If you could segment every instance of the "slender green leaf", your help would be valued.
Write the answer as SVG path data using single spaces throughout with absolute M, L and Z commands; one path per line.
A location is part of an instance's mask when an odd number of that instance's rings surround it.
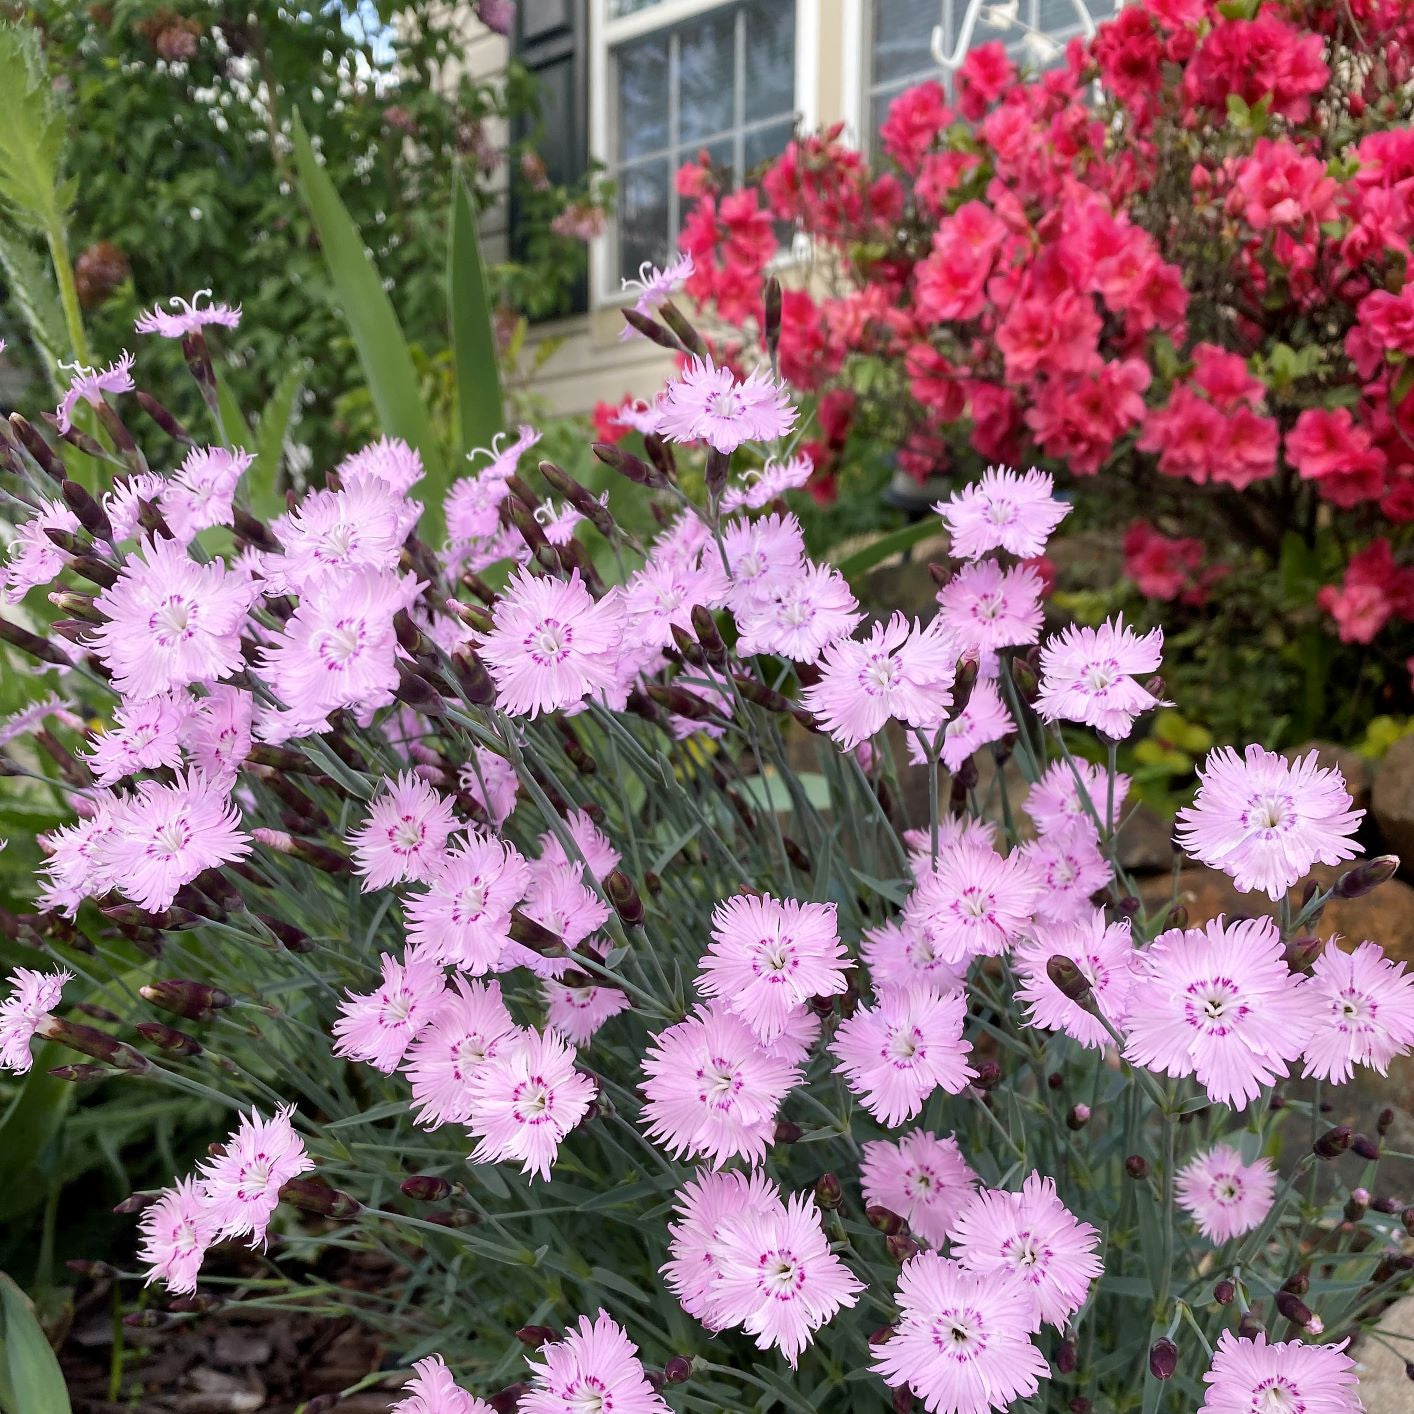
M 456 375 L 459 446 L 464 453 L 488 445 L 503 426 L 503 405 L 491 308 L 473 206 L 465 184 L 458 179 L 453 201 L 448 264 L 448 300 Z
M 386 433 L 405 440 L 421 453 L 429 488 L 441 488 L 441 460 L 419 387 L 415 366 L 391 302 L 360 235 L 327 173 L 317 158 L 298 113 L 293 126 L 294 155 L 300 188 L 313 220 L 332 281 L 340 312 L 352 336 L 375 408 Z M 436 494 L 429 493 L 429 520 L 440 523 L 440 506 Z
M 4 272 L 7 298 L 19 311 L 25 322 L 56 397 L 64 391 L 58 365 L 70 357 L 68 337 L 52 273 L 20 233 L 12 228 L 0 227 L 0 268 Z
M 41 1162 L 72 1108 L 78 1087 L 49 1075 L 49 1068 L 71 1058 L 55 1044 L 46 1042 L 37 1049 L 34 1065 L 19 1086 L 11 1102 L 0 1116 L 0 1221 L 8 1222 L 44 1199 L 47 1183 L 40 1171 Z
M 846 579 L 854 583 L 871 569 L 892 555 L 904 552 L 925 539 L 941 533 L 940 524 L 931 517 L 885 535 L 851 554 L 835 561 L 837 568 Z
M 0 1272 L 0 1316 L 3 1320 L 3 1355 L 6 1378 L 4 1394 L 9 1403 L 6 1414 L 70 1414 L 71 1408 L 64 1379 L 55 1355 L 27 1297 L 8 1275 Z
M 260 418 L 256 434 L 255 457 L 246 479 L 251 511 L 259 519 L 268 519 L 284 511 L 283 491 L 280 482 L 284 446 L 306 371 L 301 364 L 287 372 L 274 391 Z
M 239 446 L 249 449 L 253 441 L 250 427 L 228 383 L 217 370 L 216 375 L 217 406 L 215 419 L 219 437 L 224 444 L 231 447 Z

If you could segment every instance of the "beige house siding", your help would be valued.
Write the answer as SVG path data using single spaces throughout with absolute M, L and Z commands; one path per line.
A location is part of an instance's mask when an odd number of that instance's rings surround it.
M 670 355 L 643 339 L 619 340 L 623 323 L 616 303 L 605 300 L 603 289 L 591 289 L 591 312 L 534 326 L 529 335 L 523 361 L 526 368 L 535 370 L 522 381 L 527 392 L 553 414 L 588 414 L 598 401 L 617 403 L 627 395 L 646 397 L 656 392 L 672 368 Z M 862 0 L 805 0 L 818 7 L 817 23 L 807 27 L 810 48 L 802 55 L 814 71 L 808 116 L 812 123 L 846 122 L 853 129 L 858 120 L 859 64 L 863 41 Z M 456 5 L 455 14 L 465 32 L 458 63 L 474 77 L 488 77 L 503 70 L 509 58 L 509 42 L 479 23 L 466 5 Z M 507 258 L 507 204 L 501 199 L 483 220 L 483 240 L 490 262 Z M 487 134 L 500 146 L 506 142 L 504 130 Z M 602 97 L 590 90 L 591 106 Z

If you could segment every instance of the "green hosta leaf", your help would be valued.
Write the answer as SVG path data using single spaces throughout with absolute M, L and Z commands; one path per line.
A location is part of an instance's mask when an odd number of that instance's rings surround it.
M 491 309 L 472 202 L 463 181 L 458 180 L 453 201 L 448 263 L 448 301 L 456 374 L 459 447 L 464 452 L 489 445 L 503 425 L 503 405 Z
M 328 175 L 315 154 L 301 119 L 296 113 L 292 136 L 300 190 L 313 220 L 337 298 L 338 309 L 351 334 L 381 425 L 387 434 L 404 439 L 421 453 L 429 487 L 441 486 L 441 461 L 410 352 L 389 297 L 360 235 Z M 441 510 L 434 504 L 428 511 L 429 518 L 438 519 Z
M 44 63 L 36 32 L 24 26 L 4 25 L 0 27 L 0 199 L 19 218 L 39 229 L 52 230 L 60 225 L 69 192 L 62 187 L 60 170 L 65 128 Z
M 35 1315 L 32 1303 L 8 1275 L 0 1272 L 0 1355 L 3 1368 L 0 1396 L 6 1414 L 70 1414 L 71 1406 L 57 1359 Z

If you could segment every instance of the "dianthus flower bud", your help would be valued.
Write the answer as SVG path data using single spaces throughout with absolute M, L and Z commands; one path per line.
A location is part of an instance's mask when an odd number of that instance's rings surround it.
M 1309 1274 L 1303 1270 L 1298 1270 L 1285 1280 L 1282 1285 L 1281 1290 L 1297 1295 L 1304 1295 L 1309 1288 Z
M 1164 929 L 1183 929 L 1187 927 L 1189 916 L 1186 906 L 1180 903 L 1173 906 L 1169 911 L 1164 922 Z
M 393 695 L 400 701 L 426 717 L 440 717 L 445 715 L 446 705 L 441 692 L 436 685 L 420 672 L 400 660 L 395 665 L 399 682 Z
M 1073 1131 L 1079 1131 L 1087 1125 L 1091 1117 L 1091 1111 L 1089 1106 L 1084 1104 L 1076 1104 L 1071 1107 L 1067 1113 L 1066 1118 L 1067 1127 Z
M 1285 944 L 1283 956 L 1288 968 L 1293 972 L 1307 972 L 1323 949 L 1324 942 L 1319 936 L 1305 935 L 1291 940 Z
M 815 1201 L 820 1208 L 830 1211 L 838 1210 L 843 1204 L 843 1190 L 839 1178 L 834 1173 L 824 1173 L 817 1181 L 815 1189 Z
M 1361 1188 L 1355 1188 L 1349 1195 L 1344 1205 L 1343 1215 L 1347 1221 L 1355 1222 L 1364 1216 L 1370 1205 L 1370 1195 L 1367 1189 Z
M 793 867 L 807 874 L 813 872 L 811 859 L 802 846 L 788 836 L 783 836 L 781 842 L 787 857 Z
M 1078 1395 L 1071 1398 L 1067 1405 L 1071 1414 L 1092 1414 L 1093 1408 L 1092 1400 Z
M 1298 1295 L 1290 1291 L 1282 1290 L 1277 1293 L 1275 1299 L 1276 1308 L 1281 1315 L 1298 1326 L 1305 1327 L 1312 1319 L 1312 1313 Z
M 165 433 L 173 439 L 188 445 L 194 445 L 194 439 L 176 416 L 149 393 L 143 390 L 136 390 L 135 400 L 144 413 Z
M 891 1210 L 879 1205 L 869 1205 L 865 1210 L 866 1219 L 870 1225 L 887 1235 L 892 1235 L 907 1231 L 907 1224 L 901 1216 Z
M 49 1068 L 48 1073 L 55 1078 L 68 1082 L 85 1083 L 103 1079 L 115 1073 L 111 1066 L 95 1063 L 70 1063 Z
M 511 939 L 544 955 L 561 955 L 564 951 L 564 943 L 560 936 L 527 916 L 518 909 L 513 909 L 507 932 Z
M 692 1363 L 688 1357 L 681 1355 L 676 1355 L 669 1358 L 665 1363 L 663 1370 L 663 1378 L 667 1384 L 683 1384 L 690 1378 L 692 1371 Z
M 1382 1154 L 1379 1145 L 1369 1137 L 1361 1133 L 1356 1133 L 1353 1138 L 1351 1144 L 1352 1151 L 1361 1158 L 1371 1162 L 1377 1161 Z
M 487 1401 L 498 1414 L 515 1414 L 521 1399 L 527 1392 L 529 1387 L 525 1383 L 519 1382 L 508 1386 L 490 1397 Z
M 1000 1065 L 995 1061 L 984 1061 L 977 1068 L 977 1072 L 971 1083 L 974 1089 L 986 1091 L 992 1088 L 1001 1081 L 1003 1072 Z
M 1149 1369 L 1154 1378 L 1161 1381 L 1166 1381 L 1172 1378 L 1176 1369 L 1180 1352 L 1176 1344 L 1170 1338 L 1162 1337 L 1152 1344 L 1149 1351 Z
M 1405 1207 L 1400 1210 L 1400 1219 L 1401 1223 L 1407 1232 L 1414 1237 L 1414 1205 Z
M 1380 856 L 1361 862 L 1338 877 L 1332 887 L 1332 897 L 1338 899 L 1352 899 L 1364 896 L 1393 877 L 1399 868 L 1400 862 L 1399 856 L 1391 854 Z
M 1061 1072 L 1057 1071 L 1048 1074 L 1047 1079 L 1048 1088 L 1054 1091 L 1060 1091 L 1064 1086 L 1064 1077 Z
M 708 662 L 718 666 L 726 661 L 726 648 L 713 615 L 704 605 L 693 605 L 690 615 L 693 632 Z
M 350 1194 L 335 1189 L 319 1181 L 294 1178 L 286 1181 L 280 1188 L 280 1197 L 302 1210 L 338 1219 L 344 1219 L 357 1215 L 362 1209 L 362 1204 Z
M 12 412 L 9 416 L 10 425 L 24 449 L 46 474 L 62 485 L 67 479 L 67 472 L 63 462 L 38 431 L 19 412 Z
M 1402 1206 L 1399 1199 L 1391 1195 L 1376 1195 L 1370 1205 L 1373 1211 L 1388 1215 L 1399 1213 Z
M 906 1232 L 898 1232 L 885 1235 L 885 1246 L 891 1258 L 901 1264 L 906 1262 L 921 1251 L 920 1245 Z
M 781 1120 L 776 1123 L 773 1136 L 773 1143 L 779 1145 L 797 1143 L 803 1136 L 804 1130 L 800 1125 L 794 1122 Z
M 106 1279 L 117 1275 L 117 1269 L 102 1260 L 70 1259 L 65 1261 L 65 1266 L 70 1270 L 94 1280 Z
M 462 692 L 470 704 L 484 706 L 496 700 L 495 685 L 482 659 L 471 649 L 462 646 L 452 654 L 453 669 Z
M 667 485 L 666 479 L 660 471 L 640 458 L 607 443 L 595 443 L 591 449 L 597 459 L 635 484 L 661 489 Z
M 1392 1108 L 1386 1107 L 1380 1111 L 1377 1120 L 1377 1134 L 1382 1137 L 1387 1133 L 1394 1123 L 1395 1113 Z
M 302 860 L 325 872 L 337 875 L 350 873 L 351 869 L 348 857 L 332 849 L 309 840 L 295 837 L 284 831 L 277 831 L 264 828 L 256 828 L 251 831 L 252 839 L 266 847 Z
M 645 916 L 645 909 L 641 898 L 627 874 L 616 868 L 603 878 L 604 888 L 610 902 L 623 922 L 630 927 L 641 924 Z
M 783 290 L 779 278 L 773 275 L 767 280 L 763 293 L 763 319 L 762 330 L 767 350 L 773 359 L 776 355 L 781 334 L 783 307 Z
M 1077 1348 L 1074 1341 L 1066 1339 L 1062 1341 L 1057 1349 L 1055 1359 L 1055 1367 L 1058 1373 L 1065 1375 L 1073 1374 L 1078 1364 Z
M 1011 664 L 1011 672 L 1014 683 L 1022 699 L 1029 703 L 1034 702 L 1039 693 L 1039 677 L 1035 668 L 1025 658 L 1013 657 Z
M 63 499 L 84 528 L 97 539 L 111 541 L 113 537 L 112 525 L 101 504 L 80 484 L 71 480 L 65 480 L 61 485 Z
M 57 647 L 30 631 L 5 619 L 0 617 L 0 640 L 5 642 L 39 660 L 57 665 L 69 666 L 69 658 Z
M 867 1337 L 867 1343 L 872 1347 L 887 1344 L 896 1333 L 894 1325 L 885 1325 L 870 1333 Z
M 1053 953 L 1046 962 L 1046 972 L 1049 979 L 1066 998 L 1075 1003 L 1082 1005 L 1089 999 L 1093 987 L 1071 958 Z
M 531 1350 L 535 1350 L 548 1343 L 558 1340 L 558 1334 L 556 1330 L 544 1325 L 528 1325 L 520 1328 L 515 1332 L 516 1339 Z
M 166 1053 L 181 1056 L 192 1056 L 202 1053 L 202 1046 L 195 1038 L 181 1031 L 156 1021 L 140 1021 L 136 1025 L 137 1032 Z
M 1314 1142 L 1313 1151 L 1320 1159 L 1333 1159 L 1340 1156 L 1350 1148 L 1353 1137 L 1353 1130 L 1348 1126 L 1335 1126 L 1324 1133 Z
M 155 1006 L 191 1020 L 207 1020 L 216 1010 L 232 1006 L 233 999 L 226 991 L 208 984 L 182 979 L 165 979 L 139 987 L 139 995 Z
M 142 1072 L 151 1069 L 148 1058 L 130 1046 L 95 1028 L 51 1016 L 37 1028 L 37 1034 L 67 1046 L 93 1058 L 124 1070 Z
M 626 322 L 637 332 L 659 346 L 675 352 L 686 352 L 678 338 L 652 317 L 631 308 L 626 308 L 621 311 Z
M 406 1196 L 415 1200 L 432 1202 L 444 1200 L 452 1191 L 452 1184 L 441 1176 L 426 1174 L 417 1174 L 402 1181 L 400 1191 Z
M 1216 1283 L 1213 1290 L 1213 1299 L 1217 1304 L 1226 1306 L 1235 1299 L 1236 1291 L 1235 1285 L 1231 1280 L 1223 1279 Z
M 1149 1163 L 1144 1156 L 1137 1154 L 1131 1154 L 1125 1158 L 1124 1165 L 1126 1172 L 1131 1179 L 1142 1180 L 1148 1176 L 1150 1169 Z

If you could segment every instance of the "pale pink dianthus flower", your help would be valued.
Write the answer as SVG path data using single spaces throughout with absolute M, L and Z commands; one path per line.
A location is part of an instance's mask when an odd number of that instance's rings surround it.
M 955 1220 L 974 1195 L 979 1178 L 965 1160 L 954 1137 L 939 1136 L 918 1128 L 894 1141 L 872 1141 L 862 1145 L 861 1180 L 864 1203 L 883 1207 L 904 1219 L 913 1235 L 935 1247 L 941 1247 L 950 1235 Z
M 1271 1162 L 1263 1157 L 1247 1164 L 1237 1149 L 1230 1144 L 1217 1144 L 1188 1163 L 1175 1176 L 1175 1194 L 1178 1205 L 1191 1215 L 1204 1236 L 1215 1243 L 1223 1243 L 1259 1228 L 1270 1209 L 1275 1195 L 1276 1175 Z

